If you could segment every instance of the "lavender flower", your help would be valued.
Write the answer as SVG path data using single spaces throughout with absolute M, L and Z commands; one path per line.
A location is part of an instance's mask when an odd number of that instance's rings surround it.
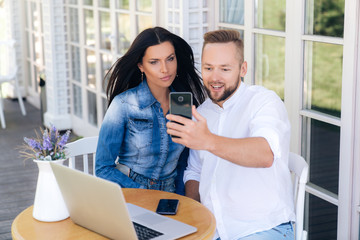
M 70 134 L 70 130 L 68 130 L 61 138 L 58 144 L 59 149 L 63 149 L 65 145 L 68 140 Z
M 31 139 L 24 137 L 24 140 L 32 149 L 37 150 L 42 150 L 41 144 L 37 141 L 33 139 Z
M 35 159 L 47 161 L 62 159 L 66 158 L 65 150 L 65 146 L 69 138 L 70 134 L 70 130 L 66 131 L 66 134 L 60 135 L 58 130 L 52 125 L 50 129 L 40 129 L 41 133 L 40 136 L 36 130 L 35 132 L 37 137 L 34 139 L 32 139 L 25 137 L 24 138 L 25 143 L 24 143 L 20 152 L 22 156 L 26 159 Z
M 45 130 L 43 134 L 43 144 L 42 142 L 43 149 L 49 151 L 53 149 L 52 143 L 47 130 Z
M 58 133 L 58 132 L 54 125 L 52 125 L 50 132 L 50 138 L 52 143 L 55 143 L 57 141 Z

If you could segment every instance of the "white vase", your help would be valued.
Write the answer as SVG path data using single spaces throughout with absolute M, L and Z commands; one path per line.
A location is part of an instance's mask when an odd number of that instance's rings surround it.
M 39 171 L 36 190 L 33 211 L 33 217 L 39 221 L 50 222 L 60 221 L 69 217 L 69 214 L 60 190 L 57 183 L 56 179 L 54 175 L 49 161 L 33 160 L 38 165 Z M 56 160 L 51 162 L 63 165 L 65 158 L 60 160 Z

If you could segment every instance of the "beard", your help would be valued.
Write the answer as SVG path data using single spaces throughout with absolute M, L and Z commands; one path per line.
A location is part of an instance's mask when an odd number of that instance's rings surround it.
M 210 87 L 205 86 L 205 89 L 210 99 L 216 104 L 223 101 L 227 100 L 237 89 L 239 85 L 240 81 L 240 76 L 238 76 L 237 81 L 233 85 L 226 88 L 225 89 L 223 93 L 217 97 L 212 94 L 210 89 L 212 84 L 216 83 L 217 82 L 212 82 L 207 85 Z

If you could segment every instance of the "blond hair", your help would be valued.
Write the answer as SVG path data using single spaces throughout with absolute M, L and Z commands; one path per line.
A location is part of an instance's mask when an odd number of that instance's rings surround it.
M 203 51 L 206 44 L 215 43 L 224 43 L 233 42 L 236 46 L 240 59 L 240 63 L 241 65 L 244 60 L 244 45 L 239 32 L 235 30 L 226 29 L 220 29 L 222 30 L 217 30 L 208 32 L 204 34 L 204 41 L 202 51 Z

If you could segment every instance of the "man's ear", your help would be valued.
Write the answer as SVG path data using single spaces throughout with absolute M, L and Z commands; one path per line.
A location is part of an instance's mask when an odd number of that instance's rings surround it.
M 246 75 L 247 71 L 247 63 L 248 62 L 244 61 L 241 66 L 240 72 L 240 76 L 243 77 Z

